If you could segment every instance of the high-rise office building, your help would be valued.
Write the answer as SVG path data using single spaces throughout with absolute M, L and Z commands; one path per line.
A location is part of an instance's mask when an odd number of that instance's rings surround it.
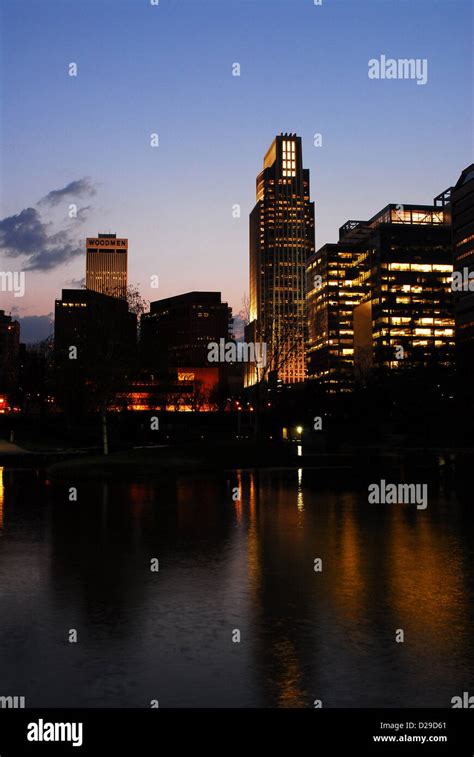
M 341 230 L 342 242 L 352 239 L 358 243 L 363 240 L 364 251 L 357 257 L 352 268 L 352 286 L 359 303 L 354 309 L 354 356 L 356 372 L 360 377 L 376 369 L 398 369 L 435 366 L 450 367 L 454 360 L 454 333 L 453 300 L 451 289 L 452 265 L 451 232 L 449 207 L 442 207 L 436 201 L 434 205 L 388 205 L 367 222 L 348 222 Z
M 307 265 L 307 313 L 308 317 L 307 372 L 309 381 L 315 381 L 329 394 L 351 390 L 354 382 L 353 327 L 353 310 L 359 299 L 356 289 L 352 287 L 351 270 L 361 251 L 357 244 L 347 241 L 346 243 L 326 244 L 311 256 Z
M 308 260 L 307 273 L 308 343 L 307 347 L 308 377 L 316 381 L 330 393 L 350 390 L 355 377 L 365 378 L 375 369 L 399 369 L 433 365 L 452 366 L 454 355 L 453 300 L 451 290 L 452 261 L 449 192 L 437 197 L 433 205 L 388 205 L 368 221 L 348 221 L 339 229 L 339 243 L 322 247 Z
M 467 385 L 471 380 L 474 364 L 474 163 L 463 170 L 459 179 L 451 193 L 451 204 L 454 262 L 454 270 L 459 278 L 459 283 L 453 277 L 453 290 L 455 306 L 457 370 L 462 383 Z M 472 389 L 469 383 L 469 392 L 472 393 Z M 471 282 L 468 276 L 472 276 Z
M 127 295 L 127 286 L 128 244 L 128 239 L 118 239 L 116 234 L 100 234 L 95 238 L 86 238 L 86 288 L 106 295 L 123 298 Z
M 263 377 L 278 379 L 285 383 L 302 382 L 305 377 L 306 304 L 305 299 L 305 272 L 307 260 L 314 251 L 314 203 L 310 202 L 310 187 L 309 170 L 303 168 L 301 138 L 293 134 L 282 134 L 275 138 L 265 156 L 263 169 L 256 181 L 256 204 L 250 215 L 250 272 L 249 323 L 245 332 L 246 341 L 266 344 L 266 367 L 249 364 L 245 382 L 250 387 Z

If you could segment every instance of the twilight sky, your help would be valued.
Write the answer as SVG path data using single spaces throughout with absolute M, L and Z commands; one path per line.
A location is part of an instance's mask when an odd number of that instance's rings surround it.
M 285 130 L 303 137 L 304 164 L 311 170 L 311 195 L 316 204 L 316 244 L 337 240 L 338 227 L 350 218 L 368 218 L 389 202 L 427 202 L 455 181 L 474 156 L 472 0 L 323 0 L 320 7 L 311 0 L 159 0 L 158 7 L 145 0 L 1 0 L 1 77 L 2 103 L 0 143 L 0 271 L 26 270 L 26 292 L 22 299 L 0 291 L 0 306 L 22 318 L 51 314 L 62 287 L 78 286 L 85 273 L 85 237 L 108 231 L 129 238 L 129 282 L 138 284 L 148 301 L 195 289 L 219 290 L 237 312 L 248 285 L 248 215 L 255 201 L 255 179 L 273 135 Z M 368 60 L 381 57 L 428 59 L 428 83 L 423 86 L 412 80 L 373 80 L 368 78 Z M 78 205 L 78 219 L 68 217 L 70 203 Z M 159 290 L 149 288 L 151 275 L 159 275 Z M 159 147 L 150 147 L 150 134 L 159 134 Z M 68 76 L 69 63 L 77 63 L 77 77 Z M 232 64 L 240 63 L 241 77 L 232 76 Z M 313 146 L 313 134 L 322 134 L 322 146 Z M 241 218 L 231 215 L 234 204 L 241 205 Z

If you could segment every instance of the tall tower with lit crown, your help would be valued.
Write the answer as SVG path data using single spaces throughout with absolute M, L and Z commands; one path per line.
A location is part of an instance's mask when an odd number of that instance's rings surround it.
M 281 134 L 274 139 L 265 156 L 263 169 L 257 178 L 257 202 L 250 216 L 250 270 L 249 325 L 246 330 L 246 340 L 267 344 L 265 377 L 278 379 L 284 383 L 302 382 L 305 377 L 305 340 L 306 332 L 305 269 L 307 260 L 314 251 L 314 203 L 310 202 L 309 169 L 303 169 L 301 138 L 293 134 Z M 250 364 L 246 377 L 246 385 L 250 386 L 262 378 L 261 368 Z

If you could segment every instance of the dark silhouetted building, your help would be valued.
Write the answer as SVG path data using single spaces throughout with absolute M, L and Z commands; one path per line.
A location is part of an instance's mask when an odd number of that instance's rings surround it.
M 127 301 L 85 289 L 62 289 L 62 299 L 55 302 L 54 356 L 57 370 L 59 393 L 73 404 L 77 393 L 77 405 L 80 399 L 79 394 L 84 393 L 88 401 L 94 398 L 108 403 L 124 386 L 136 368 L 137 346 L 137 316 L 129 312 Z
M 457 371 L 462 383 L 469 386 L 469 392 L 474 366 L 474 163 L 463 170 L 459 179 L 451 193 L 451 205 L 454 263 L 453 286 L 457 275 L 462 280 L 461 289 L 458 284 L 454 288 L 456 336 L 456 353 Z M 473 276 L 471 281 L 468 276 Z
M 250 215 L 250 301 L 249 324 L 245 332 L 246 342 L 266 343 L 267 366 L 258 370 L 254 363 L 248 366 L 245 383 L 250 387 L 263 377 L 276 378 L 288 384 L 304 381 L 306 373 L 305 362 L 306 318 L 305 287 L 305 272 L 307 260 L 314 251 L 314 203 L 310 202 L 310 185 L 309 170 L 303 168 L 301 138 L 293 134 L 282 134 L 273 141 L 264 158 L 264 166 L 256 181 L 256 204 Z
M 6 409 L 7 402 L 12 400 L 16 394 L 18 377 L 20 341 L 20 326 L 18 322 L 13 320 L 11 316 L 5 314 L 5 310 L 0 310 L 0 396 L 0 411 L 4 412 Z
M 80 346 L 82 353 L 81 357 L 87 364 L 89 351 L 101 343 L 104 335 L 104 343 L 109 342 L 114 344 L 128 353 L 134 353 L 136 349 L 136 315 L 129 312 L 127 301 L 85 289 L 64 289 L 60 300 L 55 300 L 55 330 L 54 337 L 56 350 L 68 350 L 70 346 Z M 107 359 L 107 353 L 103 353 L 102 359 Z
M 199 292 L 195 291 L 152 302 L 150 306 L 150 313 L 142 315 L 140 341 L 141 365 L 146 371 L 151 372 L 162 380 L 168 380 L 172 377 L 182 384 L 184 388 L 199 384 L 206 394 L 226 385 L 228 372 L 233 369 L 226 363 L 213 363 L 208 361 L 209 344 L 223 339 L 227 341 L 232 339 L 231 327 L 232 313 L 227 303 L 222 303 L 220 292 Z
M 190 292 L 149 303 L 151 311 L 141 317 L 141 349 L 144 362 L 148 367 L 173 368 L 189 366 L 208 367 L 208 343 L 230 338 L 231 312 L 227 303 L 222 303 L 220 292 Z

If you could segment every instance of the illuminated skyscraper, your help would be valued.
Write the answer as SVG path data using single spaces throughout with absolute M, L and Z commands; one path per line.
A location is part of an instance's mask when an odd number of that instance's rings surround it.
M 99 234 L 97 238 L 86 238 L 86 288 L 110 296 L 125 298 L 127 290 L 128 239 L 117 239 L 116 234 Z
M 246 341 L 266 343 L 266 368 L 250 365 L 246 377 L 246 385 L 250 386 L 261 378 L 278 379 L 285 383 L 302 382 L 305 377 L 305 348 L 306 326 L 305 279 L 306 262 L 314 250 L 314 203 L 310 202 L 309 170 L 303 168 L 301 138 L 293 134 L 283 134 L 276 137 L 265 155 L 263 171 L 257 177 L 257 202 L 250 216 L 250 322 L 245 334 Z

